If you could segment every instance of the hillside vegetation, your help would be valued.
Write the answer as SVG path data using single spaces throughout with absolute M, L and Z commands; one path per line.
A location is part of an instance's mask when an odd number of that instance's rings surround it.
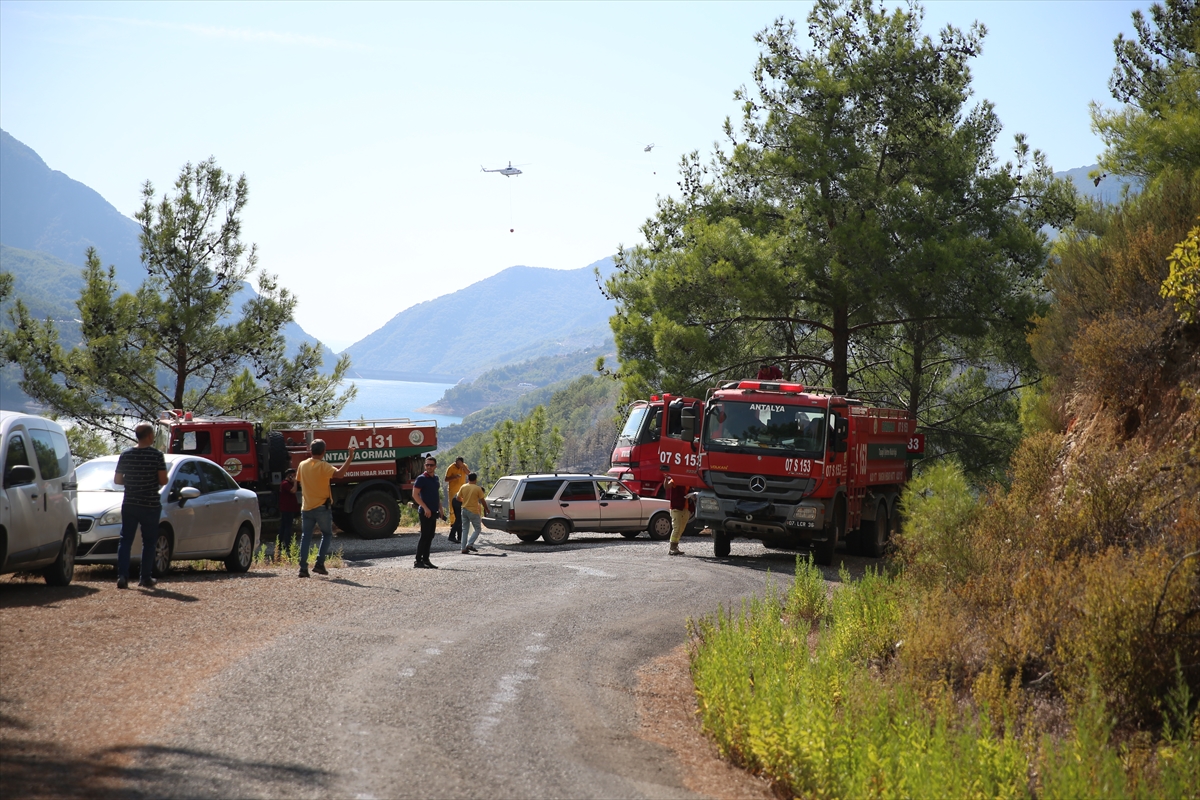
M 466 417 L 482 409 L 499 404 L 505 404 L 533 390 L 557 383 L 570 380 L 593 371 L 598 358 L 612 354 L 610 345 L 589 348 L 572 353 L 542 357 L 488 370 L 472 381 L 466 381 L 449 388 L 440 399 L 421 411 L 425 412 Z
M 975 486 L 955 458 L 932 459 L 904 490 L 902 532 L 884 569 L 853 581 L 844 571 L 832 596 L 820 571 L 801 557 L 792 584 L 744 607 L 695 623 L 693 670 L 704 725 L 731 759 L 770 776 L 784 793 L 806 797 L 1200 797 L 1200 146 L 1179 131 L 1200 131 L 1199 18 L 1194 1 L 1176 0 L 1151 9 L 1152 24 L 1136 14 L 1137 46 L 1118 38 L 1114 95 L 1127 105 L 1121 112 L 1092 111 L 1108 147 L 1100 166 L 1145 179 L 1144 191 L 1115 205 L 1083 204 L 1055 246 L 1043 281 L 1051 302 L 1034 320 L 1029 340 L 1042 381 L 1022 394 L 1021 436 L 1003 480 Z

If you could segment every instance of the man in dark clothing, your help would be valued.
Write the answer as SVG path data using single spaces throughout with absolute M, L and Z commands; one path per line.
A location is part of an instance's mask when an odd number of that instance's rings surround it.
M 285 471 L 279 492 L 278 504 L 280 513 L 280 525 L 277 537 L 276 551 L 280 552 L 289 549 L 294 539 L 294 521 L 300 515 L 301 510 L 296 493 L 297 486 L 295 469 L 290 468 Z
M 430 547 L 435 534 L 437 520 L 446 518 L 442 512 L 440 482 L 436 475 L 437 460 L 431 456 L 426 458 L 424 465 L 424 472 L 413 481 L 413 499 L 418 505 L 421 531 L 416 553 L 414 568 L 437 569 L 430 561 Z
M 142 541 L 139 587 L 152 588 L 156 582 L 153 577 L 155 550 L 162 510 L 160 490 L 168 481 L 165 460 L 162 453 L 153 447 L 154 426 L 144 421 L 135 427 L 137 446 L 125 450 L 120 456 L 115 470 L 114 484 L 125 487 L 122 508 L 121 538 L 118 550 L 118 589 L 127 589 L 133 540 L 140 526 Z

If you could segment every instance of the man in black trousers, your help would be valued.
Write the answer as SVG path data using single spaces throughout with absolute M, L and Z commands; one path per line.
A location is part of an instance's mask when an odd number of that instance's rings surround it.
M 424 472 L 413 481 L 413 500 L 417 503 L 421 529 L 420 538 L 418 543 L 414 568 L 437 569 L 430 561 L 430 547 L 435 534 L 437 519 L 446 519 L 441 506 L 440 482 L 436 475 L 437 460 L 430 455 L 424 462 Z

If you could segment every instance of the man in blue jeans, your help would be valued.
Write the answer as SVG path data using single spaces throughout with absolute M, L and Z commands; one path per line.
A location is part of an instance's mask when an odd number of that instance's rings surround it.
M 355 458 L 356 448 L 350 446 L 347 459 L 340 468 L 335 468 L 323 459 L 327 444 L 321 439 L 314 439 L 310 445 L 310 457 L 301 462 L 297 470 L 297 481 L 300 486 L 302 500 L 301 508 L 302 535 L 301 540 L 299 578 L 309 578 L 308 555 L 314 527 L 321 527 L 322 538 L 316 562 L 312 571 L 322 575 L 329 574 L 324 564 L 332 543 L 332 521 L 331 512 L 332 498 L 330 480 L 342 476 Z
M 124 489 L 121 536 L 118 552 L 118 589 L 127 589 L 133 540 L 140 526 L 142 541 L 139 587 L 152 588 L 156 582 L 153 577 L 155 549 L 162 510 L 160 492 L 168 480 L 165 460 L 162 453 L 153 447 L 154 426 L 143 421 L 135 427 L 136 446 L 125 450 L 120 456 L 115 471 L 113 482 Z

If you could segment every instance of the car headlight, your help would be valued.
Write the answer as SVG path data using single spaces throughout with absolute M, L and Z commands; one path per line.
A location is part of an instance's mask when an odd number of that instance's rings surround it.
M 101 526 L 122 524 L 122 516 L 120 508 L 115 508 L 105 513 L 99 520 L 97 524 Z
M 718 498 L 702 496 L 699 500 L 698 509 L 699 512 L 709 514 L 718 514 L 720 509 Z
M 796 506 L 791 516 L 792 519 L 812 522 L 816 520 L 817 512 L 816 507 L 810 506 Z

